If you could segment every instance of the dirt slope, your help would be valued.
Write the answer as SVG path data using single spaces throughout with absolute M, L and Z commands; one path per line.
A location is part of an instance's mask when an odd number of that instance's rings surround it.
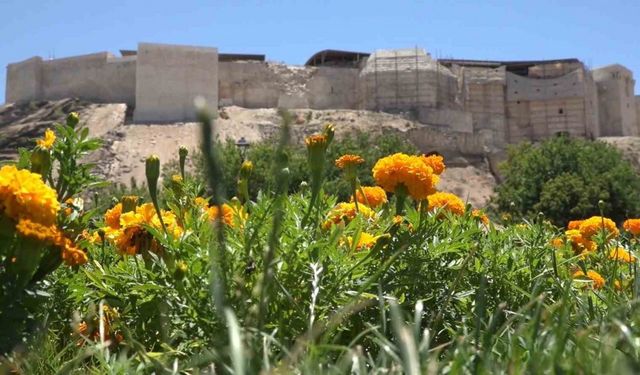
M 14 159 L 16 147 L 28 146 L 56 121 L 63 121 L 67 112 L 76 111 L 80 113 L 81 120 L 90 130 L 91 135 L 103 139 L 104 147 L 89 159 L 97 163 L 99 173 L 110 181 L 127 184 L 133 179 L 139 182 L 144 180 L 144 159 L 151 154 L 157 154 L 164 163 L 177 157 L 178 146 L 183 145 L 191 149 L 198 148 L 200 130 L 197 123 L 153 124 L 134 124 L 129 121 L 126 104 L 94 104 L 71 99 L 45 102 L 0 107 L 0 159 Z M 341 110 L 302 110 L 294 112 L 292 142 L 302 143 L 305 136 L 321 130 L 326 122 L 335 123 L 337 136 L 360 131 L 375 135 L 391 132 L 405 132 L 416 127 L 415 123 L 401 116 L 367 111 Z M 216 123 L 216 132 L 220 139 L 230 138 L 236 140 L 242 137 L 253 143 L 277 134 L 280 120 L 276 109 L 246 109 L 238 107 L 227 107 Z M 440 189 L 456 193 L 477 207 L 484 206 L 493 191 L 495 180 L 484 164 L 472 165 L 462 158 L 451 162 L 442 179 Z

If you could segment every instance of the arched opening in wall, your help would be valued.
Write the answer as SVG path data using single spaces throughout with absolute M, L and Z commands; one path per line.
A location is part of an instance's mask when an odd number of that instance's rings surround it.
M 564 114 L 564 112 L 563 108 L 559 108 L 558 110 L 558 114 L 562 114 L 560 115 Z
M 570 135 L 568 131 L 559 131 L 554 133 L 554 135 L 557 137 L 569 137 Z
M 425 154 L 425 156 L 444 156 L 441 153 L 435 150 L 431 151 L 430 151 Z

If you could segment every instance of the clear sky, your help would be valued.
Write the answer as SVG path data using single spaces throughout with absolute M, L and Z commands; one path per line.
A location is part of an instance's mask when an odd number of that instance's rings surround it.
M 0 0 L 0 64 L 4 69 L 8 63 L 20 61 L 36 55 L 57 58 L 102 51 L 117 53 L 119 49 L 135 49 L 138 41 L 211 46 L 217 46 L 221 52 L 258 53 L 267 54 L 267 59 L 302 65 L 313 53 L 323 49 L 340 49 L 367 52 L 382 48 L 423 47 L 435 57 L 507 60 L 530 59 L 547 59 L 577 57 L 591 68 L 618 62 L 634 71 L 636 78 L 640 76 L 640 0 L 519 0 L 417 1 L 383 0 L 354 1 L 344 0 L 311 1 L 275 0 L 252 1 L 246 0 L 224 1 L 158 0 L 137 1 Z M 5 70 L 0 74 L 0 103 L 4 102 Z M 640 93 L 639 82 L 635 93 Z

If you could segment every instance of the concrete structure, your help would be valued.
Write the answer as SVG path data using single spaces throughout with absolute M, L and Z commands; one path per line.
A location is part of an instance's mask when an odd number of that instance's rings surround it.
M 218 51 L 214 48 L 175 46 L 140 43 L 137 56 L 134 122 L 165 122 L 192 121 L 196 120 L 196 114 L 194 110 L 194 101 L 196 97 L 203 97 L 207 103 L 218 103 Z
M 265 55 L 221 54 L 214 48 L 193 47 L 140 43 L 137 50 L 121 50 L 122 58 L 106 52 L 47 61 L 37 57 L 7 66 L 7 102 L 56 99 L 74 97 L 97 102 L 122 102 L 133 108 L 134 122 L 166 122 L 189 121 L 194 119 L 193 99 L 202 95 L 209 103 L 255 108 L 361 109 L 405 113 L 423 126 L 409 135 L 422 149 L 455 150 L 465 154 L 484 155 L 503 150 L 506 144 L 528 140 L 535 141 L 561 133 L 579 137 L 640 135 L 640 97 L 635 97 L 633 73 L 618 64 L 590 70 L 577 59 L 534 61 L 493 61 L 434 59 L 423 49 L 378 50 L 373 53 L 324 50 L 312 55 L 305 66 L 294 66 L 265 61 Z

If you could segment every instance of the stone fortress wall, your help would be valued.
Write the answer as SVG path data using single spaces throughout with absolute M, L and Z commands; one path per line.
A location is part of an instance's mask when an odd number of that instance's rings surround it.
M 121 58 L 106 52 L 53 60 L 36 57 L 7 66 L 6 102 L 48 100 L 75 97 L 96 102 L 125 103 L 134 108 L 134 122 L 173 122 L 194 120 L 193 101 L 198 95 L 220 106 L 234 105 L 249 108 L 330 109 L 350 109 L 408 113 L 422 124 L 408 136 L 424 150 L 455 151 L 465 154 L 486 155 L 503 150 L 507 144 L 527 140 L 536 141 L 562 133 L 583 137 L 640 135 L 640 97 L 634 96 L 635 83 L 632 72 L 618 64 L 590 70 L 577 59 L 537 61 L 494 61 L 434 59 L 423 49 L 378 50 L 371 54 L 367 53 L 327 50 L 316 53 L 303 67 L 265 61 L 264 55 L 223 54 L 212 48 L 140 43 L 136 51 L 123 51 Z

